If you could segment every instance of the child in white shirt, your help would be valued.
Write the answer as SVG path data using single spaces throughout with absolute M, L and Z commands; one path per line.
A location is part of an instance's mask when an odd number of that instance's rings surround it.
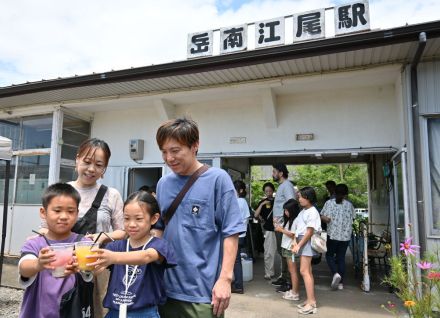
M 292 198 L 284 203 L 283 207 L 284 211 L 284 222 L 283 227 L 279 226 L 275 226 L 275 231 L 283 233 L 281 245 L 282 251 L 282 256 L 286 258 L 287 264 L 291 279 L 291 290 L 286 291 L 283 295 L 283 298 L 287 300 L 299 300 L 299 280 L 296 262 L 295 258 L 296 256 L 298 261 L 300 258 L 291 252 L 291 246 L 296 244 L 296 240 L 295 236 L 297 223 L 297 217 L 300 211 L 300 207 L 297 201 Z
M 316 201 L 316 195 L 315 190 L 311 187 L 304 187 L 299 192 L 298 199 L 299 203 L 303 209 L 297 217 L 298 220 L 297 227 L 298 244 L 292 247 L 292 253 L 300 255 L 300 271 L 303 278 L 306 290 L 307 298 L 305 302 L 297 306 L 299 308 L 298 312 L 302 314 L 317 314 L 316 301 L 314 290 L 314 280 L 311 263 L 312 257 L 318 253 L 311 248 L 311 238 L 315 231 L 317 232 L 321 231 L 321 222 L 319 213 L 313 205 Z

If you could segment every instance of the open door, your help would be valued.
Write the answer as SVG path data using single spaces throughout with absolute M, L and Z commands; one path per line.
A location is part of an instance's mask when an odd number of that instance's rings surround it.
M 142 186 L 146 186 L 150 187 L 152 186 L 156 186 L 163 173 L 163 167 L 137 167 L 135 168 L 130 168 L 128 172 L 128 180 L 127 195 L 136 191 Z

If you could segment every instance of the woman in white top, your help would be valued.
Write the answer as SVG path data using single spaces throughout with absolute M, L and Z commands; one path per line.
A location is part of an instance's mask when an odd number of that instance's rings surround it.
M 243 294 L 244 293 L 243 280 L 243 276 L 241 260 L 241 249 L 245 246 L 246 232 L 239 234 L 239 240 L 238 247 L 235 264 L 234 265 L 234 280 L 232 284 L 231 292 Z M 234 182 L 234 186 L 237 194 L 240 211 L 240 215 L 243 223 L 247 226 L 250 214 L 249 209 L 247 202 L 244 198 L 246 197 L 246 184 L 242 181 L 238 180 Z
M 336 198 L 327 201 L 324 206 L 321 212 L 321 218 L 323 222 L 328 223 L 327 228 L 327 245 L 326 260 L 333 276 L 331 286 L 334 291 L 335 289 L 343 290 L 343 280 L 345 272 L 345 256 L 352 234 L 352 226 L 355 215 L 354 208 L 351 203 L 344 198 L 348 193 L 348 187 L 344 184 L 337 184 L 335 192 Z
M 281 240 L 282 255 L 286 260 L 288 269 L 290 274 L 291 282 L 291 289 L 287 291 L 283 294 L 283 299 L 296 301 L 299 300 L 299 277 L 296 264 L 299 259 L 296 255 L 291 252 L 291 246 L 296 244 L 296 240 L 295 236 L 297 231 L 296 229 L 298 220 L 297 217 L 299 214 L 301 209 L 298 203 L 295 199 L 290 199 L 283 204 L 284 213 L 284 227 L 276 226 L 275 231 L 282 233 L 282 242 Z
M 101 186 L 97 181 L 102 178 L 108 165 L 111 154 L 108 144 L 104 141 L 96 138 L 92 138 L 83 142 L 78 149 L 76 160 L 76 171 L 78 175 L 77 179 L 69 183 L 79 192 L 81 198 L 79 209 L 78 221 L 72 230 L 80 234 L 89 234 L 94 240 L 100 232 L 106 232 L 107 236 L 101 234 L 99 242 L 103 243 L 109 240 L 108 236 L 114 239 L 123 239 L 126 235 L 123 224 L 123 203 L 121 195 L 116 189 L 109 187 L 106 189 L 101 201 L 95 213 L 89 213 Z M 102 305 L 102 301 L 107 289 L 109 274 L 95 277 L 94 284 L 94 317 L 103 317 L 105 313 Z
M 104 141 L 96 138 L 91 138 L 83 142 L 79 147 L 77 152 L 75 169 L 78 175 L 76 180 L 69 183 L 79 192 L 81 199 L 79 206 L 78 220 L 72 231 L 81 234 L 88 235 L 94 240 L 100 232 L 106 232 L 107 235 L 100 235 L 99 243 L 103 243 L 109 240 L 108 237 L 112 237 L 114 240 L 125 238 L 126 234 L 123 225 L 123 203 L 121 195 L 116 189 L 109 187 L 104 187 L 102 191 L 102 196 L 101 200 L 97 200 L 94 209 L 92 209 L 93 204 L 98 195 L 101 185 L 97 181 L 102 178 L 108 165 L 111 154 L 108 144 Z M 108 275 L 101 275 L 94 279 L 94 317 L 104 317 L 102 302 L 105 295 L 108 281 Z M 47 232 L 46 225 L 47 224 L 43 223 L 40 232 L 43 233 Z
M 298 312 L 302 314 L 313 314 L 317 313 L 316 302 L 314 291 L 314 280 L 311 263 L 313 256 L 317 254 L 312 248 L 310 239 L 315 231 L 321 231 L 321 222 L 319 213 L 313 205 L 316 201 L 316 195 L 315 190 L 311 187 L 304 187 L 299 191 L 298 200 L 303 209 L 297 217 L 298 220 L 296 229 L 298 238 L 298 244 L 292 247 L 292 252 L 296 254 L 300 255 L 300 272 L 303 278 L 307 296 L 306 301 L 302 304 L 298 305 Z

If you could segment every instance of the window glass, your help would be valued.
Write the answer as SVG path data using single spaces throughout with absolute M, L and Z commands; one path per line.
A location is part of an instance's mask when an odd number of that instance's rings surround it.
M 0 204 L 4 204 L 4 200 L 5 180 L 6 170 L 6 161 L 2 160 L 0 160 Z M 13 188 L 14 184 L 15 163 L 15 159 L 13 159 L 10 164 L 9 177 L 9 192 L 8 195 L 9 199 L 8 201 L 10 205 L 12 201 Z
M 64 115 L 63 122 L 63 129 L 62 136 L 63 142 L 61 154 L 61 158 L 66 159 L 75 160 L 77 151 L 79 146 L 82 142 L 90 137 L 90 123 L 83 120 Z
M 16 200 L 16 204 L 41 204 L 41 197 L 44 190 L 48 186 L 49 164 L 49 155 L 39 155 L 41 156 L 20 157 L 18 163 L 17 185 Z
M 0 136 L 2 136 L 8 138 L 12 140 L 12 149 L 15 150 L 19 149 L 20 141 L 20 119 L 9 119 L 7 120 L 0 120 Z
M 60 182 L 69 182 L 75 180 L 76 180 L 77 176 L 75 171 L 75 167 L 73 166 L 61 166 L 60 169 Z
M 431 192 L 432 206 L 433 228 L 436 233 L 440 233 L 440 146 L 440 118 L 433 118 L 428 120 L 428 138 L 429 154 L 430 170 Z
M 51 148 L 52 121 L 53 121 L 52 115 L 48 115 L 42 116 L 28 118 L 24 118 L 22 123 L 23 127 L 23 147 L 19 149 L 30 149 Z

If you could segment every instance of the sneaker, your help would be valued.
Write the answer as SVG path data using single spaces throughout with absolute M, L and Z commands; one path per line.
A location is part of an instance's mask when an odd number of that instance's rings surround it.
M 285 279 L 284 279 L 280 277 L 279 279 L 278 277 L 278 279 L 271 282 L 272 285 L 276 286 L 280 286 L 286 283 Z
M 316 307 L 316 303 L 315 305 L 306 304 L 306 305 L 299 309 L 298 308 L 298 313 L 303 314 L 316 314 L 318 311 Z
M 282 297 L 282 298 L 287 300 L 298 301 L 299 299 L 299 294 L 296 294 L 291 291 L 293 290 L 288 290 L 290 291 L 285 292 L 283 296 Z
M 291 290 L 292 286 L 289 284 L 286 284 L 282 285 L 276 288 L 276 292 L 280 293 L 284 293 L 290 290 Z
M 342 283 L 339 283 L 337 289 L 339 290 L 343 290 L 344 288 Z
M 244 290 L 242 288 L 238 288 L 232 287 L 231 289 L 231 293 L 244 294 Z
M 264 275 L 264 279 L 267 280 L 271 280 L 272 278 L 272 277 L 268 275 Z
M 331 288 L 334 290 L 336 290 L 338 287 L 338 285 L 341 280 L 341 276 L 337 273 L 335 273 L 332 280 L 331 284 Z

